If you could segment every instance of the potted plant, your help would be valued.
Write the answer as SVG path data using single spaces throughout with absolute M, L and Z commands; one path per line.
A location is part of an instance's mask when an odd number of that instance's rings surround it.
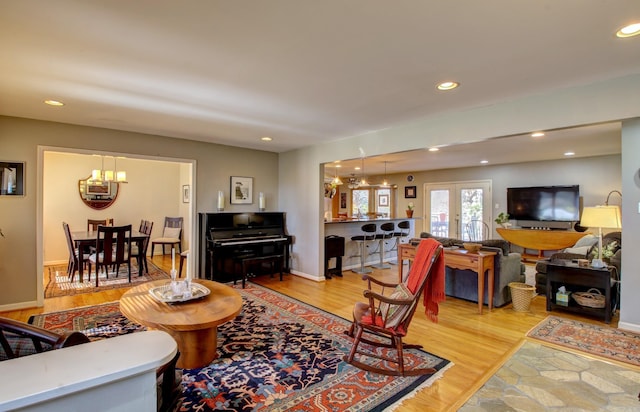
M 407 206 L 407 208 L 406 213 L 408 218 L 412 218 L 413 214 L 414 208 L 415 207 L 413 202 L 409 202 L 409 203 Z
M 496 219 L 494 221 L 501 226 L 501 227 L 506 228 L 510 227 L 511 225 L 509 222 L 509 214 L 504 212 L 500 212 Z

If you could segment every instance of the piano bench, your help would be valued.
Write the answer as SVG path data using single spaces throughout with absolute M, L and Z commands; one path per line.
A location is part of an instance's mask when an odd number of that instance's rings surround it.
M 269 263 L 271 266 L 271 275 L 273 278 L 273 273 L 277 265 L 280 276 L 280 281 L 284 280 L 283 279 L 283 264 L 284 254 L 275 254 L 277 255 L 256 256 L 242 257 L 238 259 L 238 260 L 242 267 L 242 288 L 244 289 L 246 284 L 247 276 L 247 270 L 250 265 Z M 234 279 L 234 286 L 236 283 L 236 279 Z

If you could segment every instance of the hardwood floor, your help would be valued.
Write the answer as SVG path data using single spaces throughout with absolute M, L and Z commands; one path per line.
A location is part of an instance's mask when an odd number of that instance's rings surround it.
M 495 308 L 489 313 L 486 308 L 479 316 L 476 303 L 450 298 L 440 305 L 439 323 L 429 322 L 422 312 L 417 312 L 405 341 L 422 344 L 425 350 L 453 362 L 454 366 L 445 372 L 444 376 L 430 387 L 423 389 L 413 398 L 406 400 L 402 407 L 402 411 L 442 411 L 457 410 L 476 390 L 480 388 L 520 345 L 528 331 L 548 315 L 544 296 L 538 296 L 533 299 L 530 312 L 514 312 L 510 305 L 500 308 Z M 365 285 L 360 276 L 350 271 L 345 271 L 343 277 L 334 277 L 324 282 L 317 282 L 287 274 L 281 283 L 277 275 L 272 278 L 265 276 L 255 278 L 255 282 L 350 320 L 353 306 L 356 301 L 363 300 L 362 292 Z M 96 293 L 46 299 L 44 307 L 4 312 L 0 315 L 24 321 L 32 314 L 49 312 L 119 300 L 120 296 L 128 289 L 124 288 Z M 374 275 L 391 282 L 397 281 L 397 266 L 389 270 L 374 270 Z M 153 263 L 168 272 L 171 265 L 170 255 L 153 257 Z M 562 312 L 552 312 L 556 315 L 604 325 L 601 321 Z M 618 319 L 616 315 L 610 326 L 616 328 Z

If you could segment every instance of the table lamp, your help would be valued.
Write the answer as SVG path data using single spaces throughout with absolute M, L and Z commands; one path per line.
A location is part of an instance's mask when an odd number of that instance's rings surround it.
M 586 227 L 597 227 L 599 231 L 598 234 L 598 258 L 592 260 L 591 266 L 595 268 L 602 268 L 606 266 L 602 259 L 602 228 L 608 228 L 621 229 L 621 216 L 619 206 L 595 206 L 593 207 L 584 207 L 579 225 Z

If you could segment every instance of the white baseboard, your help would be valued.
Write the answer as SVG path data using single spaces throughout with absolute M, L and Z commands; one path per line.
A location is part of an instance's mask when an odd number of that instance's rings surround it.
M 640 325 L 624 322 L 618 322 L 618 329 L 620 329 L 637 333 L 640 333 Z
M 16 310 L 38 307 L 39 307 L 38 302 L 36 301 L 29 301 L 25 302 L 21 302 L 3 305 L 0 305 L 0 312 Z

